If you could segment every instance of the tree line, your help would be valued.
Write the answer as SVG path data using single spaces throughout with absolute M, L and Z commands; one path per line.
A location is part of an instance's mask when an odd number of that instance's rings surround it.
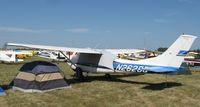
M 169 48 L 164 47 L 160 47 L 155 51 L 164 52 Z M 200 53 L 200 49 L 194 49 L 189 51 L 194 52 Z

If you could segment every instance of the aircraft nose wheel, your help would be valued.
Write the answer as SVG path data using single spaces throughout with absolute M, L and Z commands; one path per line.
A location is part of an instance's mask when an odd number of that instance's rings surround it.
M 84 81 L 84 78 L 82 70 L 80 68 L 76 68 L 76 72 L 75 76 L 78 81 Z

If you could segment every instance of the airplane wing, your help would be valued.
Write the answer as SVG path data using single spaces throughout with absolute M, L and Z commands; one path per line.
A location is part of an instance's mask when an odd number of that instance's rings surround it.
M 13 43 L 8 43 L 5 45 L 9 46 L 24 47 L 36 49 L 52 50 L 55 51 L 61 51 L 74 52 L 83 53 L 98 54 L 103 54 L 101 52 L 96 50 L 85 48 L 77 48 L 63 47 L 51 46 L 39 45 L 27 44 Z
M 83 53 L 98 54 L 102 54 L 101 51 L 103 49 L 97 49 L 83 48 L 79 48 L 63 47 L 52 46 L 38 45 L 28 44 L 12 43 L 8 43 L 5 45 L 9 46 L 24 47 L 38 49 L 43 49 L 47 50 L 60 51 L 75 52 Z M 112 53 L 113 54 L 117 54 L 128 53 L 132 53 L 143 52 L 146 50 L 134 49 L 104 49 L 104 51 L 107 51 Z
M 137 49 L 105 49 L 105 50 L 110 52 L 114 54 L 119 54 L 130 53 L 134 53 L 145 52 L 145 50 Z

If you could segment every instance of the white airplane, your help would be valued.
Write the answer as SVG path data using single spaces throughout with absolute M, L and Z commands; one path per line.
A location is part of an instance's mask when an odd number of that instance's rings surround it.
M 39 51 L 37 56 L 42 58 L 51 59 L 54 61 L 65 61 L 66 60 L 65 56 L 62 55 L 62 53 L 55 51 L 50 51 L 42 50 L 44 51 Z
M 25 61 L 22 59 L 17 59 L 16 56 L 18 54 L 26 54 L 23 52 L 17 52 L 10 50 L 6 51 L 0 51 L 0 62 L 2 62 L 13 63 Z
M 39 49 L 44 49 L 49 50 L 60 51 L 61 53 L 66 52 L 74 52 L 75 54 L 67 56 L 64 53 L 63 55 L 68 59 L 68 63 L 71 67 L 73 69 L 76 71 L 76 76 L 79 80 L 83 78 L 82 72 L 91 72 L 112 73 L 136 73 L 134 72 L 143 73 L 149 73 L 147 72 L 156 73 L 169 73 L 178 71 L 181 69 L 181 65 L 184 59 L 184 57 L 188 52 L 192 45 L 194 41 L 197 37 L 196 36 L 188 35 L 181 35 L 163 54 L 153 58 L 145 59 L 137 61 L 122 59 L 120 59 L 116 57 L 116 53 L 121 53 L 131 51 L 128 49 L 118 49 L 120 50 L 114 49 L 115 50 L 109 49 L 99 49 L 77 48 L 61 47 L 51 46 L 37 45 L 27 44 L 11 43 L 7 43 L 8 46 L 15 46 L 32 48 Z

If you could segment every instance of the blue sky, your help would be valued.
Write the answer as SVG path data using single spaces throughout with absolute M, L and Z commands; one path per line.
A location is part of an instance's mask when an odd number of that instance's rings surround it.
M 0 0 L 0 44 L 2 47 L 5 42 L 11 42 L 26 43 L 48 45 L 79 47 L 102 48 L 137 48 L 156 49 L 159 47 L 168 47 L 181 33 L 191 34 L 199 36 L 200 34 L 200 0 Z M 200 48 L 200 40 L 197 40 L 192 48 L 194 49 Z

